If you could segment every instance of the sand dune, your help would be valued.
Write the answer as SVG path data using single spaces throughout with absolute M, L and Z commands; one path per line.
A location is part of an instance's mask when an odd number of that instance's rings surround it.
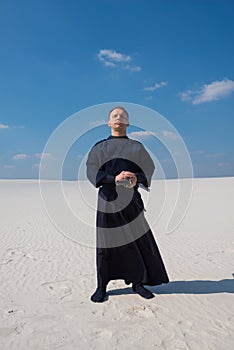
M 49 206 L 45 209 L 41 196 L 39 182 L 35 180 L 0 180 L 0 194 L 1 214 L 0 235 L 1 239 L 0 256 L 0 349 L 30 350 L 71 349 L 171 349 L 214 350 L 221 349 L 230 350 L 234 348 L 234 214 L 234 178 L 207 178 L 193 180 L 193 189 L 191 201 L 182 221 L 170 235 L 165 232 L 172 203 L 176 197 L 177 180 L 153 181 L 152 189 L 149 194 L 141 190 L 147 209 L 146 216 L 152 227 L 170 278 L 170 284 L 148 288 L 156 295 L 153 300 L 145 300 L 136 294 L 120 280 L 109 282 L 107 300 L 100 304 L 92 303 L 89 298 L 96 286 L 95 265 L 95 231 L 94 227 L 95 219 L 96 190 L 84 181 L 79 185 L 75 182 L 63 182 L 63 188 L 68 206 L 60 201 L 56 182 L 44 180 L 43 189 L 44 199 Z

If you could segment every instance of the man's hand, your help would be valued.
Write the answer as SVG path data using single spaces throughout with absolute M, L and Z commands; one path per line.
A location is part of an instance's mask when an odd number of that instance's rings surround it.
M 135 186 L 137 182 L 137 178 L 135 174 L 131 172 L 127 171 L 123 171 L 115 177 L 115 181 L 128 180 L 129 180 L 129 185 L 128 185 L 125 187 L 131 188 Z

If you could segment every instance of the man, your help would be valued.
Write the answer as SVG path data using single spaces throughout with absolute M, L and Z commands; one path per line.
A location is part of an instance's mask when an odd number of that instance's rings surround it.
M 110 280 L 123 279 L 127 285 L 132 283 L 132 290 L 148 300 L 155 295 L 148 290 L 143 285 L 158 285 L 169 281 L 159 250 L 144 215 L 144 205 L 137 187 L 142 186 L 147 190 L 150 185 L 152 175 L 154 171 L 154 163 L 142 144 L 127 137 L 126 130 L 129 125 L 129 119 L 127 111 L 122 107 L 116 107 L 109 112 L 108 125 L 111 129 L 111 136 L 98 142 L 89 153 L 87 161 L 87 177 L 95 187 L 99 187 L 97 217 L 97 233 L 96 264 L 97 270 L 97 289 L 91 297 L 92 302 L 103 302 L 105 298 L 107 285 Z

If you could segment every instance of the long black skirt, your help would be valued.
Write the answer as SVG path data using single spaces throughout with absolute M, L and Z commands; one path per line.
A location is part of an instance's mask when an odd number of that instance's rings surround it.
M 119 279 L 123 279 L 129 282 L 139 282 L 151 286 L 169 282 L 169 280 L 161 255 L 151 230 L 149 227 L 144 215 L 144 205 L 139 192 L 134 190 L 132 199 L 127 207 L 117 212 L 106 212 L 102 209 L 97 211 L 97 245 L 96 252 L 97 278 L 99 284 L 105 284 L 112 280 Z M 125 225 L 135 221 L 133 220 L 138 219 L 137 224 L 133 225 Z M 118 190 L 119 197 L 124 194 L 124 190 Z M 120 245 L 115 242 L 121 242 L 120 234 L 124 241 Z M 117 235 L 117 240 L 113 239 L 113 235 Z M 117 232 L 113 232 L 113 228 L 117 228 Z M 97 206 L 100 209 L 100 205 Z M 135 231 L 138 231 L 137 235 Z

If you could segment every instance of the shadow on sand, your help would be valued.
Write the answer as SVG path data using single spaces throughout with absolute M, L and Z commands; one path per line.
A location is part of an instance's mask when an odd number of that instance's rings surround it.
M 202 294 L 225 293 L 234 293 L 234 279 L 225 279 L 216 281 L 206 280 L 201 280 L 179 281 L 172 281 L 167 284 L 163 284 L 158 286 L 146 286 L 152 293 L 159 294 Z M 133 292 L 130 287 L 118 289 L 107 291 L 107 295 L 112 296 L 110 295 L 115 295 L 132 294 Z

